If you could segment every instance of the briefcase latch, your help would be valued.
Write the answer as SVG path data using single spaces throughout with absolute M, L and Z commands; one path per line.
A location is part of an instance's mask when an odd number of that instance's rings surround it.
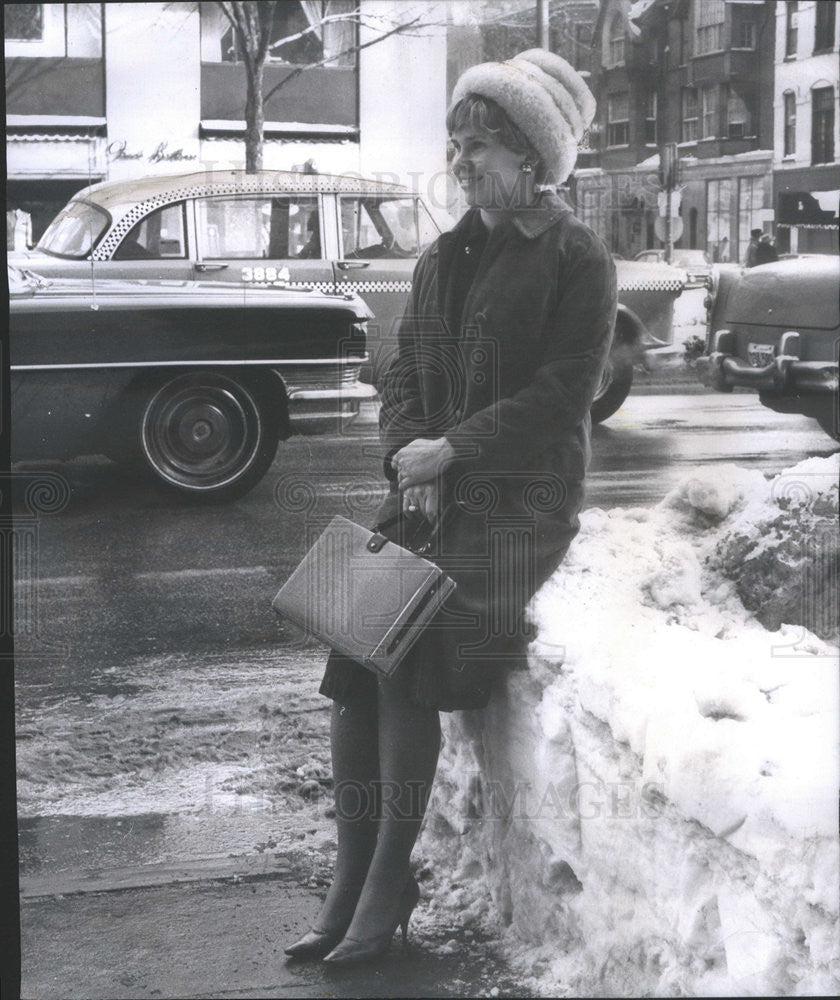
M 369 551 L 374 553 L 379 552 L 388 540 L 384 535 L 378 534 L 373 534 L 367 543 L 366 547 Z

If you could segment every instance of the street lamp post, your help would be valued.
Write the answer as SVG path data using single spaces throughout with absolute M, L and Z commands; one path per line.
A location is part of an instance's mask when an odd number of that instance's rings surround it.
M 549 0 L 536 0 L 537 26 L 537 46 L 547 50 L 550 48 L 549 25 Z

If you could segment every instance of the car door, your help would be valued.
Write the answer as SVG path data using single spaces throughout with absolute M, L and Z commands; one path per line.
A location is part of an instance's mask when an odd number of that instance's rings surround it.
M 413 271 L 420 253 L 439 235 L 440 230 L 419 198 L 409 194 L 341 194 L 338 198 L 339 257 L 335 262 L 337 284 L 357 292 L 374 312 L 374 318 L 368 325 L 368 346 L 374 380 L 379 378 L 396 348 L 396 331 L 410 291 Z
M 323 213 L 317 195 L 260 194 L 209 196 L 195 199 L 196 257 L 193 265 L 194 277 L 200 280 L 219 280 L 258 285 L 272 284 L 296 287 L 315 287 L 328 292 L 333 289 L 333 273 L 324 251 Z

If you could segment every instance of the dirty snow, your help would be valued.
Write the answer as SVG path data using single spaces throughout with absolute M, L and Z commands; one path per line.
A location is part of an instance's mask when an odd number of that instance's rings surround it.
M 581 517 L 581 531 L 563 565 L 532 602 L 538 630 L 528 673 L 512 675 L 506 689 L 484 714 L 448 716 L 440 779 L 422 846 L 433 870 L 442 869 L 436 905 L 461 909 L 465 918 L 507 925 L 510 954 L 545 995 L 791 995 L 839 991 L 837 810 L 838 760 L 837 570 L 826 570 L 826 546 L 836 553 L 838 456 L 808 460 L 768 481 L 758 472 L 722 465 L 688 477 L 654 509 L 589 510 Z M 788 600 L 786 615 L 771 631 L 760 620 L 768 589 L 779 585 L 778 561 L 790 572 L 782 582 L 791 595 L 810 589 L 810 601 Z

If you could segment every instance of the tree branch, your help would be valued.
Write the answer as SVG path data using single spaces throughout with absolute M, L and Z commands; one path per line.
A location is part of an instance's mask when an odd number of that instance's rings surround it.
M 319 61 L 296 68 L 271 88 L 264 96 L 265 104 L 282 87 L 307 70 L 317 68 L 351 53 L 360 51 L 382 41 L 388 37 L 397 34 L 402 33 L 417 24 L 422 19 L 420 14 L 412 20 L 400 25 L 370 41 L 350 47 L 338 53 L 333 54 Z

